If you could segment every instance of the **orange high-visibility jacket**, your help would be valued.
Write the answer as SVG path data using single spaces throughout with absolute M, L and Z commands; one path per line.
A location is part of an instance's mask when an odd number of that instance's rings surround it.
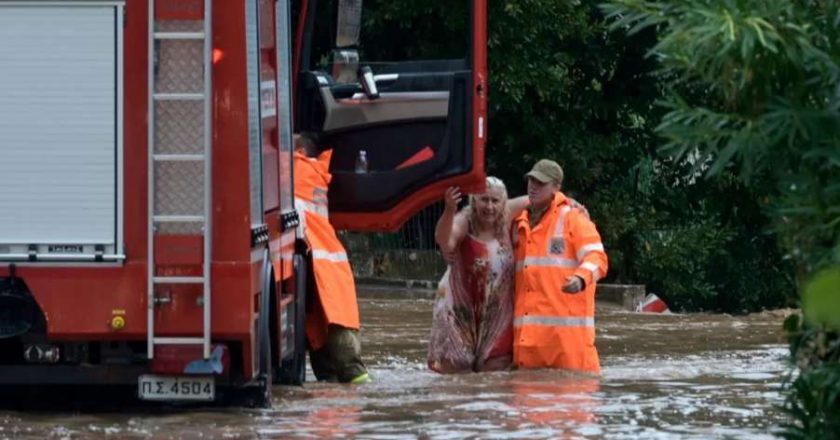
M 327 324 L 333 324 L 353 329 L 359 329 L 360 323 L 354 279 L 346 252 L 328 218 L 328 209 L 327 188 L 332 176 L 329 172 L 329 166 L 332 150 L 326 150 L 316 160 L 295 152 L 295 206 L 300 216 L 300 227 L 311 251 L 315 281 L 323 314 L 308 314 L 307 319 L 306 331 L 312 349 L 318 349 L 326 343 Z
M 561 368 L 600 374 L 599 358 L 595 347 L 594 302 L 596 282 L 606 274 L 608 267 L 607 257 L 598 232 L 584 208 L 558 191 L 540 222 L 531 230 L 527 210 L 515 219 L 513 235 L 516 264 L 514 322 L 514 364 L 521 368 Z M 561 289 L 571 275 L 580 276 L 585 282 L 585 289 L 575 294 L 564 293 Z

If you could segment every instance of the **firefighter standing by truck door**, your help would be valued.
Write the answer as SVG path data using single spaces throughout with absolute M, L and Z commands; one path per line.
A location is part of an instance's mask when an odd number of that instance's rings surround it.
M 595 284 L 607 273 L 608 264 L 599 233 L 584 208 L 565 196 L 560 190 L 563 178 L 562 168 L 556 162 L 544 159 L 536 163 L 527 176 L 530 207 L 515 219 L 513 226 L 514 253 L 516 262 L 514 324 L 514 364 L 520 368 L 560 368 L 600 374 L 599 355 L 595 347 L 594 308 Z
M 361 359 L 361 346 L 358 332 L 360 324 L 354 279 L 346 252 L 328 219 L 327 187 L 331 179 L 329 168 L 332 149 L 317 154 L 315 143 L 307 136 L 301 136 L 296 143 L 294 170 L 295 205 L 301 219 L 300 226 L 310 251 L 312 269 L 310 273 L 313 279 L 307 280 L 307 288 L 318 293 L 307 297 L 306 333 L 309 345 L 310 362 L 317 380 L 357 383 L 370 381 L 366 368 Z

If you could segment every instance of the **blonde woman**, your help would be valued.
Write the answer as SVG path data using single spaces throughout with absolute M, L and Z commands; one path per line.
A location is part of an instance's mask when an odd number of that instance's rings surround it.
M 512 329 L 514 278 L 514 262 L 510 237 L 510 223 L 513 214 L 517 214 L 528 205 L 527 196 L 508 200 L 506 186 L 496 177 L 487 177 L 485 193 L 469 196 L 469 205 L 459 213 L 456 208 L 462 196 L 458 188 L 449 188 L 444 195 L 445 209 L 436 227 L 436 241 L 444 255 L 450 255 L 448 268 L 440 283 L 434 307 L 433 322 L 428 352 L 428 368 L 441 373 L 453 373 L 501 370 L 509 368 L 512 360 Z

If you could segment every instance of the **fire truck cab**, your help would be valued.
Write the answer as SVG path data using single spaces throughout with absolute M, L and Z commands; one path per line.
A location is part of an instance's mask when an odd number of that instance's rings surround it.
M 329 195 L 331 222 L 339 229 L 394 231 L 414 213 L 439 197 L 448 185 L 482 188 L 486 118 L 486 0 L 467 0 L 459 8 L 468 24 L 460 59 L 381 61 L 364 50 L 361 0 L 0 0 L 0 386 L 124 385 L 136 390 L 139 399 L 165 401 L 215 401 L 230 396 L 245 396 L 254 405 L 270 405 L 272 382 L 304 382 L 306 343 L 304 332 L 307 264 L 294 207 L 293 134 L 312 133 L 320 147 L 333 149 Z M 355 162 L 363 149 L 369 159 L 367 172 L 355 172 Z

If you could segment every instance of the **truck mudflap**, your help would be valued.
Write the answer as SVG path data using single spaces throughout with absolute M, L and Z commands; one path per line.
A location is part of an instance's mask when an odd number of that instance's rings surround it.
M 154 357 L 150 364 L 150 371 L 155 374 L 164 375 L 221 375 L 228 376 L 230 368 L 230 355 L 227 346 L 213 344 L 211 348 L 211 357 L 203 359 L 203 350 L 201 346 L 156 346 Z

